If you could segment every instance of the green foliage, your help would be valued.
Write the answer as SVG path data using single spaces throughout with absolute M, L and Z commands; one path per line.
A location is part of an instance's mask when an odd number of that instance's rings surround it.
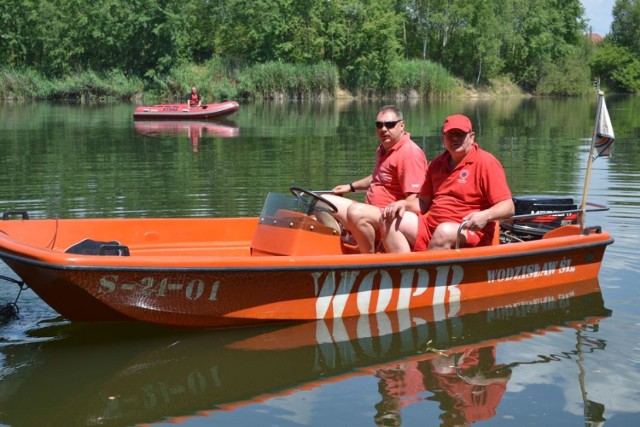
M 542 93 L 577 92 L 581 79 L 578 72 L 571 78 L 560 79 L 560 74 L 582 56 L 585 62 L 583 9 L 580 0 L 328 0 L 141 0 L 103 0 L 96 2 L 84 0 L 12 0 L 0 3 L 0 62 L 11 69 L 32 69 L 55 82 L 54 96 L 83 96 L 87 88 L 98 97 L 109 91 L 100 83 L 104 75 L 120 69 L 124 76 L 144 79 L 145 91 L 181 100 L 189 86 L 195 83 L 208 100 L 235 97 L 241 94 L 306 97 L 318 87 L 332 94 L 335 90 L 332 72 L 337 69 L 340 84 L 355 93 L 377 96 L 391 90 L 406 90 L 406 82 L 413 79 L 419 86 L 412 89 L 431 96 L 436 94 L 408 64 L 398 66 L 399 61 L 421 60 L 439 64 L 455 77 L 476 85 L 485 84 L 501 76 L 508 76 L 525 90 L 537 90 Z M 637 0 L 616 0 L 612 41 L 640 58 L 640 7 Z M 633 87 L 633 65 L 616 73 L 617 84 Z M 308 72 L 323 68 L 321 64 L 331 64 L 328 78 Z M 283 79 L 273 83 L 267 80 L 278 74 Z M 116 89 L 116 93 L 129 93 L 130 89 Z M 407 71 L 407 75 L 397 76 L 398 69 Z M 264 71 L 259 69 L 260 64 L 269 64 Z M 267 81 L 257 80 L 263 72 Z M 242 81 L 236 77 L 243 70 Z
M 594 77 L 601 80 L 601 85 L 613 91 L 623 92 L 640 93 L 640 60 L 626 47 L 619 46 L 615 44 L 610 40 L 606 40 L 595 49 L 591 59 L 591 66 Z
M 620 87 L 624 88 L 628 92 L 634 93 L 636 94 L 640 93 L 640 61 L 635 59 L 625 66 L 615 71 L 612 76 L 613 80 L 619 83 Z
M 611 32 L 604 41 L 594 48 L 590 62 L 593 77 L 600 80 L 602 86 L 612 91 L 635 93 L 640 93 L 640 3 L 636 0 L 616 0 L 612 11 L 613 17 Z
M 514 12 L 515 21 L 508 23 L 508 30 L 502 34 L 509 40 L 506 48 L 508 53 L 505 59 L 506 67 L 520 85 L 527 90 L 534 89 L 542 75 L 547 72 L 548 66 L 557 62 L 566 57 L 573 57 L 582 51 L 583 41 L 583 36 L 586 26 L 582 18 L 583 10 L 579 0 L 566 0 L 561 2 L 556 0 L 536 0 L 531 2 L 525 1 L 508 2 L 517 7 L 521 7 L 526 11 L 526 15 L 519 14 Z
M 536 93 L 540 95 L 562 95 L 577 96 L 586 94 L 590 92 L 590 84 L 591 80 L 590 71 L 585 65 L 583 57 L 578 56 L 564 59 L 556 63 L 547 63 L 541 70 L 541 76 L 536 88 Z
M 625 47 L 637 57 L 640 57 L 640 3 L 636 0 L 616 0 L 612 12 L 613 19 L 611 27 L 611 32 L 608 36 L 613 43 L 619 46 Z
M 348 88 L 366 93 L 374 93 L 383 89 L 391 78 L 390 65 L 394 61 L 402 58 L 399 37 L 402 31 L 402 24 L 401 15 L 394 10 L 389 8 L 389 2 L 381 0 L 371 0 L 363 3 L 362 7 L 352 10 L 352 17 L 359 28 L 358 33 L 354 34 L 352 50 L 350 54 L 352 66 L 347 66 L 342 75 L 343 80 Z
M 404 0 L 407 19 L 406 57 L 427 59 L 441 64 L 455 75 L 475 84 L 489 81 L 500 75 L 509 75 L 525 89 L 530 90 L 535 88 L 544 67 L 582 50 L 585 25 L 582 16 L 584 11 L 579 0 L 478 0 L 471 2 L 467 0 Z

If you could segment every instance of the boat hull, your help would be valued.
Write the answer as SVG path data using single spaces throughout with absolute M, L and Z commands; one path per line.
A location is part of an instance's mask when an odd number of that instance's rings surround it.
M 599 231 L 583 234 L 577 226 L 564 226 L 552 236 L 536 241 L 469 249 L 403 254 L 352 255 L 341 252 L 340 237 L 300 230 L 295 232 L 308 239 L 291 247 L 291 229 L 279 228 L 269 230 L 269 249 L 286 242 L 289 248 L 325 248 L 322 255 L 297 254 L 273 255 L 258 248 L 263 224 L 257 218 L 227 219 L 111 219 L 1 221 L 0 226 L 0 257 L 50 306 L 70 320 L 93 321 L 130 319 L 181 327 L 213 328 L 271 322 L 340 318 L 432 306 L 436 318 L 457 316 L 477 312 L 481 301 L 597 278 L 606 246 L 614 241 L 608 233 Z M 127 246 L 130 256 L 81 255 L 64 252 L 65 248 L 86 237 L 98 240 L 117 240 Z M 54 238 L 55 244 L 45 247 Z
M 134 120 L 203 120 L 228 115 L 236 112 L 239 108 L 239 104 L 234 101 L 228 101 L 222 103 L 210 104 L 192 108 L 187 107 L 186 104 L 161 104 L 149 106 L 140 106 L 135 109 L 133 115 Z

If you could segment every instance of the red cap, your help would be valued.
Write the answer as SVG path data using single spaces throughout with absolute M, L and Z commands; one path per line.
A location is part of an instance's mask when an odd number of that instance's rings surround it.
M 454 115 L 447 117 L 444 123 L 443 130 L 443 134 L 453 129 L 458 129 L 468 133 L 472 131 L 472 125 L 470 120 L 467 116 L 458 114 L 459 115 Z

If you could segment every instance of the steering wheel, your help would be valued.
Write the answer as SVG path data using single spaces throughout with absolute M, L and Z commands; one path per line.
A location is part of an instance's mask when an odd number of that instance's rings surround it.
M 299 187 L 293 186 L 289 188 L 293 195 L 297 197 L 300 202 L 307 207 L 307 215 L 311 215 L 314 210 L 323 211 L 333 213 L 337 213 L 338 211 L 337 207 L 332 203 L 323 197 L 309 190 Z M 320 202 L 326 205 L 328 209 L 323 206 L 315 206 Z M 308 200 L 310 196 L 311 200 Z

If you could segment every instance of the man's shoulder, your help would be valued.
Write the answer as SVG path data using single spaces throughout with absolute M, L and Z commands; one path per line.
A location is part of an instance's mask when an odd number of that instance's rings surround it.
M 396 151 L 404 150 L 402 151 L 418 152 L 424 155 L 424 152 L 421 147 L 417 144 L 410 138 L 410 134 L 406 133 L 400 141 L 398 141 Z
M 430 167 L 438 165 L 448 165 L 451 157 L 447 151 L 445 151 L 440 154 L 431 160 L 429 167 Z
M 479 160 L 489 162 L 495 162 L 500 163 L 500 162 L 494 154 L 488 151 L 481 148 L 475 143 L 476 148 L 475 153 L 475 155 Z

